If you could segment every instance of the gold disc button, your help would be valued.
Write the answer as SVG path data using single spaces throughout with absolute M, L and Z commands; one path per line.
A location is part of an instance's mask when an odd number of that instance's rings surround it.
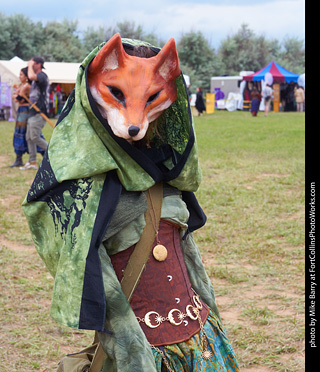
M 168 252 L 167 251 L 166 247 L 160 244 L 157 244 L 153 249 L 153 254 L 154 258 L 158 261 L 164 261 L 167 257 Z

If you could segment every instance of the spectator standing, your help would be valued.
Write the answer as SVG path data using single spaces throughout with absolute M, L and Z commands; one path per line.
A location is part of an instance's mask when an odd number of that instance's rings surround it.
M 59 84 L 58 84 L 55 91 L 55 105 L 56 109 L 55 114 L 59 116 L 63 107 L 62 102 L 62 97 L 61 88 Z
M 304 105 L 305 97 L 304 90 L 300 85 L 295 91 L 295 96 L 297 107 L 297 111 L 299 112 L 303 112 L 304 110 Z
M 54 99 L 55 95 L 54 94 L 54 90 L 52 89 L 50 90 L 49 99 L 49 118 L 53 118 L 55 115 L 55 108 Z
M 48 115 L 49 97 L 49 83 L 48 76 L 43 72 L 44 66 L 44 58 L 35 55 L 28 63 L 28 78 L 32 81 L 30 89 L 30 101 L 38 107 L 43 114 Z M 28 145 L 29 155 L 29 161 L 22 167 L 19 168 L 24 170 L 33 169 L 38 169 L 36 160 L 37 152 L 37 146 L 46 151 L 48 144 L 46 140 L 41 136 L 42 130 L 46 123 L 45 119 L 40 114 L 31 104 L 29 113 L 26 137 Z
M 254 87 L 251 93 L 251 109 L 252 116 L 256 117 L 258 113 L 261 99 L 260 95 L 256 87 Z
M 270 109 L 270 106 L 271 100 L 273 96 L 273 91 L 271 87 L 267 84 L 266 84 L 262 91 L 262 95 L 264 100 L 265 109 L 264 110 L 264 115 L 267 116 Z
M 28 151 L 26 139 L 26 134 L 27 122 L 29 110 L 28 106 L 29 106 L 28 102 L 22 97 L 24 96 L 29 97 L 31 81 L 28 78 L 27 71 L 27 67 L 20 69 L 19 78 L 21 83 L 13 95 L 13 98 L 18 104 L 16 123 L 14 132 L 13 143 L 14 150 L 16 154 L 16 159 L 14 163 L 9 166 L 12 167 L 18 167 L 23 166 L 22 155 Z
M 195 105 L 198 112 L 198 116 L 202 115 L 202 112 L 206 109 L 203 96 L 202 88 L 198 87 L 197 90 L 196 96 L 196 100 Z

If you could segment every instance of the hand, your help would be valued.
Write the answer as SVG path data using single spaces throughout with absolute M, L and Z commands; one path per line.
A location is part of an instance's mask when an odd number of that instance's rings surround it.
M 33 60 L 29 60 L 28 63 L 28 68 L 31 68 L 33 71 L 33 65 L 34 67 L 35 61 Z
M 29 62 L 28 60 L 28 78 L 31 80 L 35 80 L 37 79 L 36 70 L 36 66 L 35 68 L 36 62 L 34 60 L 30 60 Z

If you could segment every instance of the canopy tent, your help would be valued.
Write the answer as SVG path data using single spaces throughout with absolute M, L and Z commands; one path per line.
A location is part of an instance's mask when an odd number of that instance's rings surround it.
M 18 57 L 15 57 L 8 61 L 0 60 L 0 84 L 1 89 L 0 102 L 0 116 L 1 114 L 1 109 L 5 106 L 10 106 L 10 119 L 11 116 L 15 117 L 16 113 L 16 103 L 11 100 L 12 93 L 11 91 L 13 86 L 20 83 L 19 74 L 21 69 L 28 66 L 28 62 L 23 60 Z M 59 84 L 66 97 L 69 95 L 74 88 L 80 63 L 47 62 L 46 62 L 44 64 L 44 71 L 48 76 L 50 84 Z M 7 103 L 4 92 L 8 92 L 6 94 L 10 99 L 10 104 Z
M 75 84 L 78 71 L 81 63 L 74 63 L 52 62 L 45 62 L 44 65 L 45 68 L 44 71 L 48 76 L 50 84 L 54 83 L 65 84 Z M 2 78 L 2 81 L 4 81 L 11 85 L 15 83 L 19 83 L 19 73 L 22 67 L 27 67 L 28 62 L 14 57 L 11 61 L 6 61 L 0 60 L 0 74 Z
M 265 79 L 266 72 L 267 73 L 271 73 L 271 74 L 273 78 L 273 82 L 277 83 L 288 82 L 286 83 L 292 82 L 297 83 L 298 79 L 300 75 L 298 74 L 293 73 L 287 70 L 275 62 L 273 61 L 266 66 L 260 70 L 255 73 L 243 77 L 243 80 L 248 81 L 260 81 Z

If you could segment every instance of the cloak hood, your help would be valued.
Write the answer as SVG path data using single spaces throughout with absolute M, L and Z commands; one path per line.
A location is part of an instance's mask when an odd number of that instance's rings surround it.
M 166 182 L 182 191 L 186 202 L 190 204 L 194 216 L 199 217 L 199 221 L 191 223 L 190 230 L 200 227 L 204 219 L 201 209 L 197 209 L 197 204 L 193 193 L 197 190 L 201 180 L 201 173 L 198 160 L 193 120 L 182 73 L 176 80 L 177 100 L 158 117 L 158 129 L 152 133 L 150 138 L 151 148 L 139 148 L 114 135 L 106 120 L 102 117 L 90 93 L 87 76 L 88 66 L 105 43 L 102 43 L 87 56 L 79 68 L 75 88 L 66 102 L 53 133 L 47 150 L 31 187 L 23 203 L 23 210 L 26 216 L 35 246 L 48 269 L 55 279 L 51 309 L 51 315 L 58 322 L 76 328 L 103 330 L 104 326 L 106 301 L 104 293 L 101 269 L 98 253 L 98 249 L 120 197 L 122 187 L 129 191 L 145 191 L 157 182 Z M 122 43 L 130 47 L 149 44 L 138 40 L 122 39 Z M 151 46 L 156 53 L 161 50 Z

